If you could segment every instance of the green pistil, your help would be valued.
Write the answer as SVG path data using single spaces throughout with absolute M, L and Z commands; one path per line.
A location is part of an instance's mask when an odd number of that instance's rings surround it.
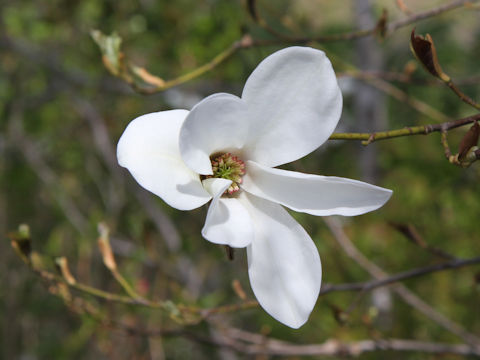
M 215 158 L 211 161 L 213 174 L 206 177 L 209 178 L 221 178 L 233 181 L 232 183 L 225 193 L 231 195 L 239 190 L 239 186 L 242 182 L 242 177 L 245 173 L 245 166 L 244 162 L 237 157 L 232 155 L 231 153 L 225 153 Z

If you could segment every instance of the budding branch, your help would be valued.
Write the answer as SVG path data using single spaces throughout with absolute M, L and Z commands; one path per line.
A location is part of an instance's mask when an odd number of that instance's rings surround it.
M 472 116 L 437 124 L 422 125 L 410 127 L 406 127 L 401 129 L 389 130 L 380 132 L 366 133 L 335 133 L 330 136 L 329 140 L 363 140 L 362 145 L 368 145 L 374 141 L 388 139 L 398 137 L 416 135 L 427 135 L 434 132 L 445 132 L 480 120 L 480 113 Z

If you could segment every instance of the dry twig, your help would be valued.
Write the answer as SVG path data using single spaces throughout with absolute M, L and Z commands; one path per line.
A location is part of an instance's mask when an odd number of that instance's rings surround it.
M 396 284 L 393 289 L 404 301 L 450 332 L 456 335 L 467 343 L 479 345 L 480 341 L 479 337 L 466 331 L 462 326 L 454 322 L 438 312 L 412 292 L 402 284 Z M 389 275 L 379 267 L 364 256 L 353 244 L 343 230 L 338 220 L 332 217 L 323 217 L 325 222 L 334 236 L 335 239 L 339 244 L 347 255 L 357 263 L 361 267 L 367 271 L 373 277 L 380 280 L 388 277 Z

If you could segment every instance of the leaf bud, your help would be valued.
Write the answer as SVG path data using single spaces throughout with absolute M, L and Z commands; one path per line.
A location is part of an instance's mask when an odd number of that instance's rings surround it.
M 429 33 L 424 37 L 419 35 L 415 35 L 415 27 L 411 34 L 410 48 L 417 59 L 424 67 L 424 68 L 434 76 L 440 79 L 445 82 L 450 81 L 450 77 L 443 72 L 439 63 L 437 54 L 435 46 L 432 38 Z

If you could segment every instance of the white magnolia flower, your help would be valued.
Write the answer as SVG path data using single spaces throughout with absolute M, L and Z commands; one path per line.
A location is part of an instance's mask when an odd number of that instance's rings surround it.
M 241 98 L 227 93 L 214 94 L 201 101 L 189 112 L 185 110 L 173 110 L 148 114 L 138 117 L 129 124 L 119 141 L 117 154 L 120 165 L 127 168 L 139 184 L 160 197 L 172 207 L 182 210 L 196 209 L 211 200 L 202 234 L 208 241 L 237 248 L 247 247 L 248 271 L 252 289 L 262 307 L 277 320 L 293 328 L 298 328 L 306 322 L 317 300 L 321 283 L 321 264 L 317 249 L 309 235 L 288 213 L 282 205 L 294 210 L 319 216 L 338 215 L 352 216 L 362 214 L 379 208 L 390 198 L 392 191 L 355 180 L 306 174 L 273 168 L 279 165 L 294 161 L 310 153 L 327 140 L 334 130 L 340 117 L 342 106 L 342 97 L 330 62 L 322 51 L 303 47 L 291 47 L 276 52 L 262 61 L 247 80 Z

